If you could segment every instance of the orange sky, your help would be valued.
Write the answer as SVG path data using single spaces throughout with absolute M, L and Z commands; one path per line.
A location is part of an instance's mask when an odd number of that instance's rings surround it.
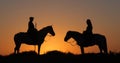
M 119 19 L 120 13 L 120 1 L 118 0 L 111 1 L 113 0 L 106 1 L 108 0 L 101 1 L 97 1 L 91 0 L 93 1 L 72 0 L 30 0 L 0 0 L 0 9 L 1 7 L 0 16 L 0 30 L 1 28 L 0 35 L 0 55 L 6 55 L 12 53 L 13 53 L 15 45 L 13 40 L 14 34 L 18 33 L 19 32 L 26 32 L 28 24 L 29 19 L 27 19 L 31 16 L 35 16 L 35 20 L 34 20 L 37 24 L 37 29 L 40 29 L 48 25 L 53 25 L 56 36 L 52 37 L 47 36 L 46 38 L 46 42 L 43 43 L 41 47 L 41 53 L 45 53 L 46 51 L 57 50 L 65 52 L 71 52 L 77 54 L 81 53 L 79 47 L 79 46 L 74 43 L 73 42 L 74 46 L 71 45 L 71 44 L 64 42 L 64 38 L 68 30 L 72 30 L 80 32 L 83 32 L 86 28 L 86 19 L 90 18 L 92 22 L 93 26 L 93 32 L 96 33 L 102 34 L 106 36 L 107 40 L 108 49 L 116 52 L 120 51 L 120 38 L 119 40 L 120 34 L 119 35 L 120 29 L 119 31 L 120 23 L 120 17 Z M 21 44 L 20 52 L 32 50 L 34 50 L 34 46 L 23 44 L 22 46 Z M 85 52 L 99 52 L 99 50 L 97 46 L 93 46 L 85 48 Z M 69 40 L 72 41 L 73 41 L 73 39 Z M 36 51 L 37 53 L 37 48 Z

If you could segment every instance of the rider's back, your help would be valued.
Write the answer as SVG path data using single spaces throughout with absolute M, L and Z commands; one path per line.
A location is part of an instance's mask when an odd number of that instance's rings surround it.
M 87 41 L 91 40 L 93 34 L 92 29 L 93 29 L 92 24 L 90 20 L 91 19 L 87 19 L 87 27 L 85 31 L 83 33 L 85 40 L 89 40 Z
M 34 27 L 33 20 L 35 18 L 31 17 L 30 16 L 30 20 L 28 24 L 28 28 L 27 32 L 31 39 L 33 39 L 35 42 L 37 38 L 37 29 Z

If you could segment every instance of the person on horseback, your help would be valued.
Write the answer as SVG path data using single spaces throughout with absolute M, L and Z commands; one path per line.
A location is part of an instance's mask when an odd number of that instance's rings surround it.
M 30 17 L 29 19 L 28 28 L 27 32 L 32 40 L 35 41 L 37 40 L 37 32 L 38 32 L 33 23 L 34 17 Z
M 87 19 L 86 24 L 87 22 L 87 27 L 85 31 L 83 33 L 84 36 L 88 41 L 91 40 L 93 34 L 92 29 L 93 29 L 92 24 L 90 19 Z

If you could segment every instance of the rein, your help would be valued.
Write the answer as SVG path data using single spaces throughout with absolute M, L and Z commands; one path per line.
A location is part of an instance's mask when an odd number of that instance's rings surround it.
M 45 36 L 52 37 L 52 35 L 50 34 L 48 34 Z M 48 41 L 44 40 L 44 42 L 50 41 L 49 40 L 51 39 L 46 40 Z
M 69 41 L 67 42 L 73 46 L 75 46 L 75 44 L 71 44 L 75 42 L 74 39 L 73 41 Z

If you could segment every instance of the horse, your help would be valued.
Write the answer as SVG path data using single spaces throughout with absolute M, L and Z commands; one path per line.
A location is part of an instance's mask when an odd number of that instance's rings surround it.
M 30 34 L 29 36 L 27 32 L 20 32 L 14 35 L 14 39 L 15 45 L 16 45 L 14 49 L 14 53 L 19 53 L 19 50 L 22 43 L 30 45 L 38 45 L 38 55 L 40 51 L 40 47 L 43 42 L 44 42 L 44 38 L 46 37 L 47 33 L 49 33 L 53 36 L 55 36 L 55 33 L 52 26 L 50 25 L 51 26 L 47 26 L 38 31 L 38 35 L 37 33 L 38 37 L 37 35 L 38 41 L 37 39 L 35 43 L 30 37 Z
M 84 36 L 85 35 L 76 31 L 68 31 L 66 34 L 65 39 L 64 37 L 64 41 L 66 41 L 66 42 L 71 38 L 75 39 L 76 43 L 80 46 L 81 50 L 81 53 L 84 54 L 84 47 L 93 46 L 94 45 L 98 45 L 100 52 L 101 53 L 107 53 L 105 54 L 109 53 L 107 51 L 107 45 L 105 36 L 100 34 L 93 34 L 91 40 L 87 41 Z

